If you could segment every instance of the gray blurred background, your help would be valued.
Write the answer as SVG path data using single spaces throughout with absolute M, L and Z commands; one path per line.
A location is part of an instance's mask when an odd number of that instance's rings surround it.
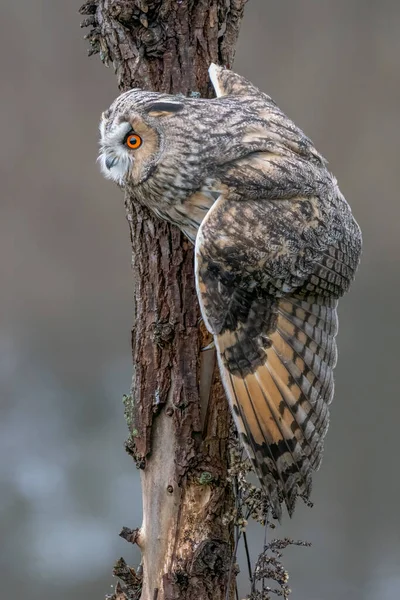
M 0 597 L 30 600 L 102 599 L 114 582 L 110 574 L 113 561 L 122 555 L 133 565 L 139 558 L 135 550 L 117 537 L 121 526 L 139 526 L 141 509 L 138 473 L 122 446 L 127 434 L 120 397 L 129 389 L 131 376 L 130 343 L 132 283 L 130 269 L 130 240 L 120 191 L 102 178 L 96 165 L 99 116 L 117 94 L 114 73 L 104 68 L 97 57 L 88 60 L 77 13 L 80 2 L 56 2 L 52 0 L 0 0 L 1 105 L 0 332 L 0 520 Z M 234 68 L 267 91 L 312 139 L 327 158 L 364 231 L 363 264 L 351 294 L 340 303 L 339 363 L 336 374 L 336 395 L 322 470 L 315 476 L 313 511 L 300 504 L 293 519 L 279 533 L 313 542 L 312 548 L 291 548 L 286 554 L 294 600 L 387 600 L 400 597 L 400 557 L 398 429 L 400 414 L 398 375 L 399 220 L 400 58 L 400 2 L 387 0 L 249 0 Z M 251 530 L 251 550 L 256 556 L 262 545 L 262 531 Z M 242 595 L 246 592 L 245 569 L 241 575 Z

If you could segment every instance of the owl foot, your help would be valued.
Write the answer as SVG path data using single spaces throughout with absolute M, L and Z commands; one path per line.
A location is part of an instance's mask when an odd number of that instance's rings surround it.
M 208 345 L 202 348 L 201 347 L 201 352 L 202 352 L 216 348 L 215 347 L 215 343 L 213 339 Z M 200 316 L 198 319 L 198 326 L 203 325 L 204 327 L 204 321 L 202 317 Z
M 201 347 L 201 352 L 207 351 L 215 348 L 215 343 L 213 339 L 211 343 L 206 346 L 202 348 Z

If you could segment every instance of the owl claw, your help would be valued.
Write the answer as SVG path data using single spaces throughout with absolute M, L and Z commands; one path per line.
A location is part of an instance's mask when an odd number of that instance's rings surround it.
M 207 351 L 215 348 L 215 343 L 213 339 L 206 347 L 201 348 L 201 352 Z
M 213 339 L 208 345 L 202 348 L 201 347 L 201 352 L 207 351 L 215 348 L 215 343 Z M 204 326 L 204 320 L 202 316 L 201 315 L 198 319 L 197 323 L 199 327 L 202 323 Z

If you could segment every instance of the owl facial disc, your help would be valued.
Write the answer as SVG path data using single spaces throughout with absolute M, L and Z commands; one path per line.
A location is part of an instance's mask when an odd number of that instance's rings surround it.
M 112 180 L 121 185 L 123 184 L 125 177 L 128 173 L 133 163 L 134 158 L 131 152 L 125 143 L 126 138 L 132 130 L 131 124 L 125 121 L 116 126 L 111 129 L 106 130 L 105 121 L 104 116 L 100 124 L 101 138 L 101 147 L 99 159 L 101 170 L 105 177 Z

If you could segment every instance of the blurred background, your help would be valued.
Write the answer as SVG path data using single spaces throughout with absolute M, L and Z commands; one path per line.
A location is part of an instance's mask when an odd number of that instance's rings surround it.
M 99 116 L 117 94 L 114 72 L 104 68 L 97 56 L 89 60 L 77 11 L 82 1 L 26 0 L 15 2 L 0 0 L 1 105 L 0 330 L 0 540 L 1 598 L 32 600 L 102 599 L 112 588 L 111 566 L 122 554 L 131 565 L 138 561 L 136 550 L 118 537 L 120 527 L 140 525 L 141 505 L 138 473 L 122 446 L 127 435 L 121 398 L 129 389 L 131 376 L 130 340 L 132 283 L 130 268 L 130 242 L 121 192 L 102 178 L 96 164 Z M 339 364 L 336 373 L 336 393 L 322 470 L 315 477 L 312 511 L 300 503 L 293 519 L 286 521 L 279 534 L 310 541 L 313 547 L 288 549 L 285 562 L 290 572 L 294 600 L 388 600 L 400 596 L 399 451 L 398 447 L 400 412 L 398 380 L 399 208 L 398 192 L 400 121 L 400 2 L 394 1 L 341 0 L 249 0 L 239 42 L 235 69 L 270 94 L 311 138 L 326 157 L 363 230 L 365 245 L 361 270 L 351 292 L 340 304 Z M 250 530 L 251 551 L 256 557 L 262 546 L 262 531 L 256 527 Z M 246 595 L 246 571 L 242 568 L 241 594 Z

